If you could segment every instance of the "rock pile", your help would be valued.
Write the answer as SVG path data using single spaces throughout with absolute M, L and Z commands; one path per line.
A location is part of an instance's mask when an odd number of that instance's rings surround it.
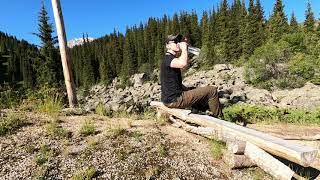
M 247 84 L 244 79 L 244 69 L 241 67 L 235 67 L 231 65 L 221 64 L 217 64 L 212 70 L 206 71 L 198 71 L 191 69 L 184 73 L 183 84 L 189 87 L 198 87 L 212 85 L 218 87 L 219 92 L 220 102 L 225 106 L 241 102 L 260 105 L 272 106 L 288 108 L 288 107 L 314 109 L 320 106 L 320 87 L 311 83 L 307 83 L 304 87 L 290 90 L 276 90 L 272 92 L 268 91 L 268 90 L 255 88 Z M 159 101 L 160 97 L 161 89 L 158 77 L 160 71 L 155 71 L 153 76 L 156 77 L 156 82 L 150 80 L 150 77 L 143 73 L 133 75 L 130 79 L 132 86 L 123 86 L 118 78 L 115 78 L 109 86 L 100 85 L 96 85 L 91 88 L 86 96 L 80 96 L 79 98 L 83 103 L 86 111 L 94 111 L 97 105 L 100 103 L 104 105 L 107 111 L 119 111 L 136 112 L 141 111 L 148 106 L 151 101 Z

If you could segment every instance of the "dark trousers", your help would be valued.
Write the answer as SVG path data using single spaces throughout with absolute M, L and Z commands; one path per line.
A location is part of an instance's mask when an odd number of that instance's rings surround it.
M 214 117 L 222 117 L 223 115 L 221 106 L 219 100 L 217 90 L 217 88 L 213 86 L 208 86 L 204 87 L 201 87 L 183 92 L 177 99 L 176 102 L 171 103 L 169 104 L 165 104 L 167 107 L 172 108 L 185 108 L 190 107 L 194 108 L 198 110 L 205 111 L 209 109 Z

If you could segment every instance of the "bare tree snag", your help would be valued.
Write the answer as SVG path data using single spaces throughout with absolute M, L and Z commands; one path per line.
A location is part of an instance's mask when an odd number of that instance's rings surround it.
M 64 26 L 64 22 L 62 13 L 61 9 L 60 0 L 52 0 L 52 7 L 53 9 L 55 22 L 57 30 L 59 45 L 64 77 L 68 96 L 69 104 L 70 108 L 75 108 L 77 103 L 77 99 L 75 91 L 75 86 L 72 75 L 71 64 L 71 60 L 69 52 L 67 45 L 66 35 Z

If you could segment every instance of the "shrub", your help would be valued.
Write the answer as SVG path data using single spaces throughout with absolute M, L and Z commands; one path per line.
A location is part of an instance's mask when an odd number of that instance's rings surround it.
M 289 63 L 290 67 L 290 73 L 293 75 L 297 76 L 302 77 L 307 80 L 308 80 L 312 79 L 315 73 L 314 63 L 313 61 L 313 57 L 307 56 L 305 54 L 299 53 L 296 55 L 295 55 Z
M 230 106 L 224 109 L 223 108 L 224 116 L 225 120 L 232 121 L 230 122 L 245 121 L 255 123 L 261 121 L 273 120 L 273 118 L 278 117 L 276 109 L 259 106 L 246 104 L 235 104 L 237 105 Z
M 263 83 L 268 80 L 272 79 L 272 78 L 276 79 L 284 72 L 281 72 L 281 68 L 279 69 L 277 65 L 277 64 L 287 62 L 290 57 L 290 50 L 289 45 L 288 43 L 284 41 L 280 41 L 277 43 L 270 41 L 265 44 L 265 45 L 258 48 L 254 51 L 254 54 L 250 57 L 249 61 L 245 65 L 245 78 L 247 82 L 256 86 Z
M 306 52 L 307 48 L 305 41 L 306 36 L 304 32 L 296 32 L 298 33 L 287 34 L 282 37 L 282 41 L 283 41 L 287 42 L 292 53 L 299 53 Z

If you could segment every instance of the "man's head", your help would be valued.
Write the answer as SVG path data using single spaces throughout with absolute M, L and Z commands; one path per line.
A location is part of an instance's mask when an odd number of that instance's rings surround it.
M 175 52 L 176 52 L 180 51 L 180 47 L 179 47 L 178 43 L 181 42 L 182 38 L 182 35 L 178 34 L 179 35 L 171 35 L 167 36 L 166 43 L 166 48 L 167 50 L 171 50 Z

